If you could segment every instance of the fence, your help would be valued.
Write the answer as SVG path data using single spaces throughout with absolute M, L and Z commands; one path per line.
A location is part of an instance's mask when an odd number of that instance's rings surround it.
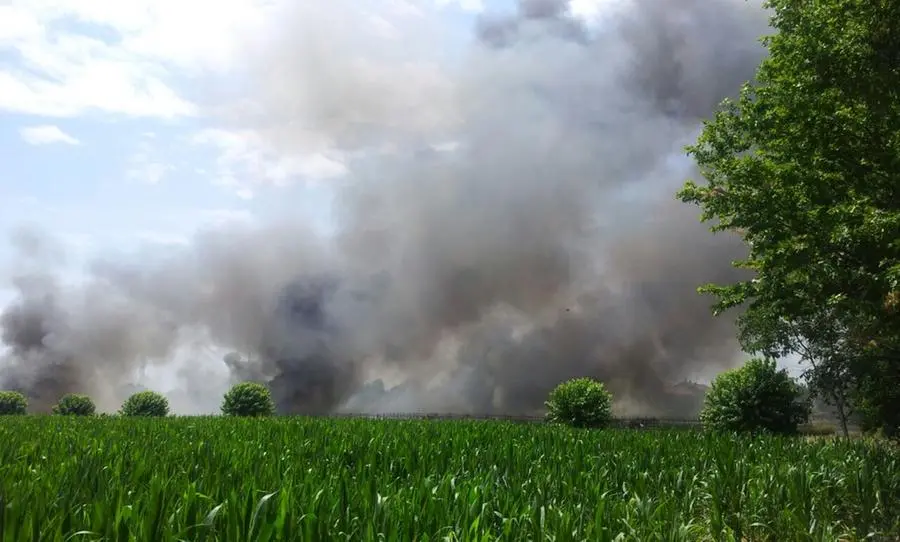
M 483 420 L 504 421 L 528 423 L 544 423 L 544 417 L 536 415 L 511 415 L 477 414 L 437 413 L 409 412 L 371 414 L 359 413 L 347 413 L 331 414 L 327 417 L 340 418 L 357 418 L 395 420 Z M 659 418 L 639 417 L 613 418 L 612 427 L 641 429 L 652 428 L 696 428 L 701 425 L 698 419 Z

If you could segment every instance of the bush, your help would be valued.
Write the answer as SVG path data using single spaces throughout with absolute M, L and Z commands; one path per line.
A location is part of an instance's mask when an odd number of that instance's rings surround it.
M 67 394 L 61 398 L 59 402 L 53 408 L 53 414 L 64 415 L 87 416 L 94 415 L 96 408 L 94 403 L 89 396 L 82 394 Z
M 28 405 L 26 397 L 22 393 L 13 391 L 0 391 L 0 415 L 22 415 L 26 414 L 27 406 Z
M 778 371 L 775 360 L 751 359 L 743 367 L 722 373 L 715 378 L 706 396 L 700 417 L 703 427 L 717 431 L 742 432 L 767 432 L 779 434 L 796 434 L 799 425 L 808 422 L 811 409 L 810 401 L 805 398 L 801 388 L 783 369 Z
M 875 376 L 866 377 L 862 379 L 858 388 L 854 393 L 856 412 L 860 420 L 860 427 L 864 433 L 877 435 L 895 440 L 900 440 L 900 378 L 895 374 L 889 374 L 886 369 L 879 368 Z
M 150 391 L 144 391 L 133 394 L 129 397 L 122 406 L 121 413 L 124 416 L 164 417 L 168 414 L 169 407 L 167 399 L 162 395 L 156 392 Z
M 547 420 L 554 423 L 560 423 L 579 428 L 595 428 L 604 427 L 609 424 L 612 418 L 611 408 L 612 396 L 606 389 L 602 382 L 588 378 L 576 378 L 563 383 L 558 386 L 551 392 L 548 400 L 545 404 L 548 409 Z
M 233 416 L 268 416 L 274 414 L 274 406 L 269 389 L 260 383 L 252 382 L 244 382 L 235 385 L 225 394 L 221 408 L 222 414 Z

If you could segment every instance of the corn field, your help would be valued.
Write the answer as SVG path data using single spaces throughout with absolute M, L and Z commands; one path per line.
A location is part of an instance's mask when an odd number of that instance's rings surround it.
M 553 541 L 838 540 L 897 540 L 900 533 L 900 453 L 884 444 L 862 441 L 719 436 L 684 430 L 629 430 L 582 431 L 544 425 L 505 422 L 278 418 L 248 419 L 209 417 L 150 419 L 44 417 L 0 418 L 0 540 L 5 541 L 267 541 L 282 540 Z

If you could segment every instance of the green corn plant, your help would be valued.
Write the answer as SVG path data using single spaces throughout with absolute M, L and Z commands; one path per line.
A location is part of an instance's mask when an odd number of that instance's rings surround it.
M 900 537 L 900 460 L 897 450 L 881 443 L 859 440 L 818 440 L 770 436 L 741 436 L 672 430 L 587 432 L 558 425 L 465 421 L 402 421 L 273 417 L 151 417 L 6 417 L 0 424 L 0 539 L 58 542 L 85 540 L 285 541 L 370 540 L 396 541 L 655 540 L 674 542 L 692 540 L 857 540 Z

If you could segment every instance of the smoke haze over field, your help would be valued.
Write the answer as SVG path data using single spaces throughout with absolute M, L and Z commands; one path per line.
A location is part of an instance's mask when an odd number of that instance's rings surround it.
M 349 178 L 336 186 L 334 233 L 324 237 L 299 221 L 224 228 L 199 234 L 188 246 L 129 259 L 106 257 L 89 268 L 85 284 L 65 285 L 56 272 L 65 262 L 50 240 L 24 230 L 13 235 L 21 259 L 13 280 L 18 296 L 0 318 L 7 354 L 0 371 L 0 387 L 27 390 L 36 408 L 46 408 L 67 391 L 92 393 L 101 407 L 115 408 L 136 371 L 145 366 L 165 367 L 178 355 L 210 358 L 207 347 L 240 352 L 250 360 L 228 360 L 237 377 L 268 380 L 281 412 L 328 412 L 337 410 L 525 413 L 540 409 L 550 388 L 575 375 L 603 378 L 630 412 L 677 415 L 679 405 L 666 386 L 698 372 L 714 372 L 736 361 L 733 323 L 709 314 L 710 300 L 695 294 L 700 283 L 734 279 L 730 262 L 743 252 L 735 239 L 707 234 L 694 209 L 674 200 L 674 192 L 693 171 L 679 155 L 718 102 L 751 78 L 763 51 L 757 40 L 768 28 L 760 3 L 737 0 L 674 0 L 662 2 L 618 2 L 595 28 L 570 15 L 563 0 L 520 0 L 516 13 L 481 16 L 459 56 L 438 64 L 422 58 L 441 47 L 428 38 L 439 34 L 406 2 L 372 2 L 394 12 L 392 30 L 407 38 L 390 39 L 348 0 L 293 5 L 280 18 L 282 32 L 255 47 L 247 81 L 253 101 L 226 120 L 255 130 L 276 149 L 321 152 L 347 166 Z M 220 391 L 199 362 L 181 374 L 181 403 L 186 410 L 216 409 Z

